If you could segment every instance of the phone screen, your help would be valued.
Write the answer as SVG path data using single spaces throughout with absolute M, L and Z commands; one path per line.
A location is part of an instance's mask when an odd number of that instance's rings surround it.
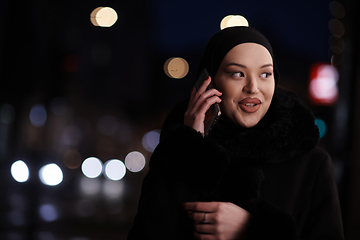
M 204 128 L 204 136 L 207 136 L 213 128 L 216 122 L 220 116 L 221 114 L 220 108 L 218 103 L 216 103 L 212 105 L 206 113 L 205 115 Z M 203 82 L 209 75 L 206 68 L 205 67 L 202 71 L 195 84 L 194 87 L 198 90 Z M 212 82 L 211 82 L 208 87 L 207 90 L 214 88 Z

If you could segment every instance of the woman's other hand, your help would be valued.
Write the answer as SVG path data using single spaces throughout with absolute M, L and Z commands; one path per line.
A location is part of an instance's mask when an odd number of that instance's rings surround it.
M 195 88 L 192 90 L 187 111 L 185 112 L 184 119 L 184 124 L 191 127 L 204 135 L 204 126 L 205 114 L 212 104 L 217 103 L 221 102 L 220 96 L 223 94 L 221 92 L 215 89 L 206 90 L 211 81 L 210 75 L 203 83 L 197 92 Z
M 194 229 L 195 227 L 194 236 L 196 239 L 207 240 L 219 239 L 220 240 L 231 240 L 240 239 L 244 234 L 251 215 L 247 211 L 240 207 L 232 203 L 226 202 L 188 202 L 183 204 L 183 208 L 188 211 L 188 217 L 194 221 Z

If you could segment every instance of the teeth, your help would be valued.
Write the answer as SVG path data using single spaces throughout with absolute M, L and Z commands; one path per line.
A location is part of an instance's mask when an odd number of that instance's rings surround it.
M 249 107 L 253 107 L 257 104 L 250 103 L 247 103 L 246 105 L 245 103 L 245 106 Z

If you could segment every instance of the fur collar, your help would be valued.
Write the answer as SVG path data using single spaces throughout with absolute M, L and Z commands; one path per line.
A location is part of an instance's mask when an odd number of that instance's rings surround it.
M 313 148 L 317 145 L 319 138 L 319 131 L 314 121 L 314 117 L 311 112 L 294 93 L 285 90 L 281 88 L 277 88 L 270 108 L 268 112 L 258 125 L 252 128 L 245 129 L 235 124 L 225 116 L 221 116 L 219 120 L 218 126 L 214 128 L 213 132 L 210 136 L 218 141 L 222 145 L 232 153 L 232 159 L 244 159 L 248 163 L 274 163 L 286 161 L 295 157 Z

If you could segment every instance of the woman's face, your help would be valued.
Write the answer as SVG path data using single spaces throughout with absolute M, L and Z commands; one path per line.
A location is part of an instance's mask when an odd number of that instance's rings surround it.
M 255 126 L 264 116 L 268 110 L 274 93 L 275 85 L 273 70 L 273 60 L 268 50 L 262 45 L 254 43 L 244 43 L 236 46 L 229 51 L 222 61 L 214 79 L 214 84 L 217 89 L 223 93 L 222 97 L 222 101 L 220 105 L 221 111 L 229 117 L 234 122 L 244 127 L 249 128 Z

